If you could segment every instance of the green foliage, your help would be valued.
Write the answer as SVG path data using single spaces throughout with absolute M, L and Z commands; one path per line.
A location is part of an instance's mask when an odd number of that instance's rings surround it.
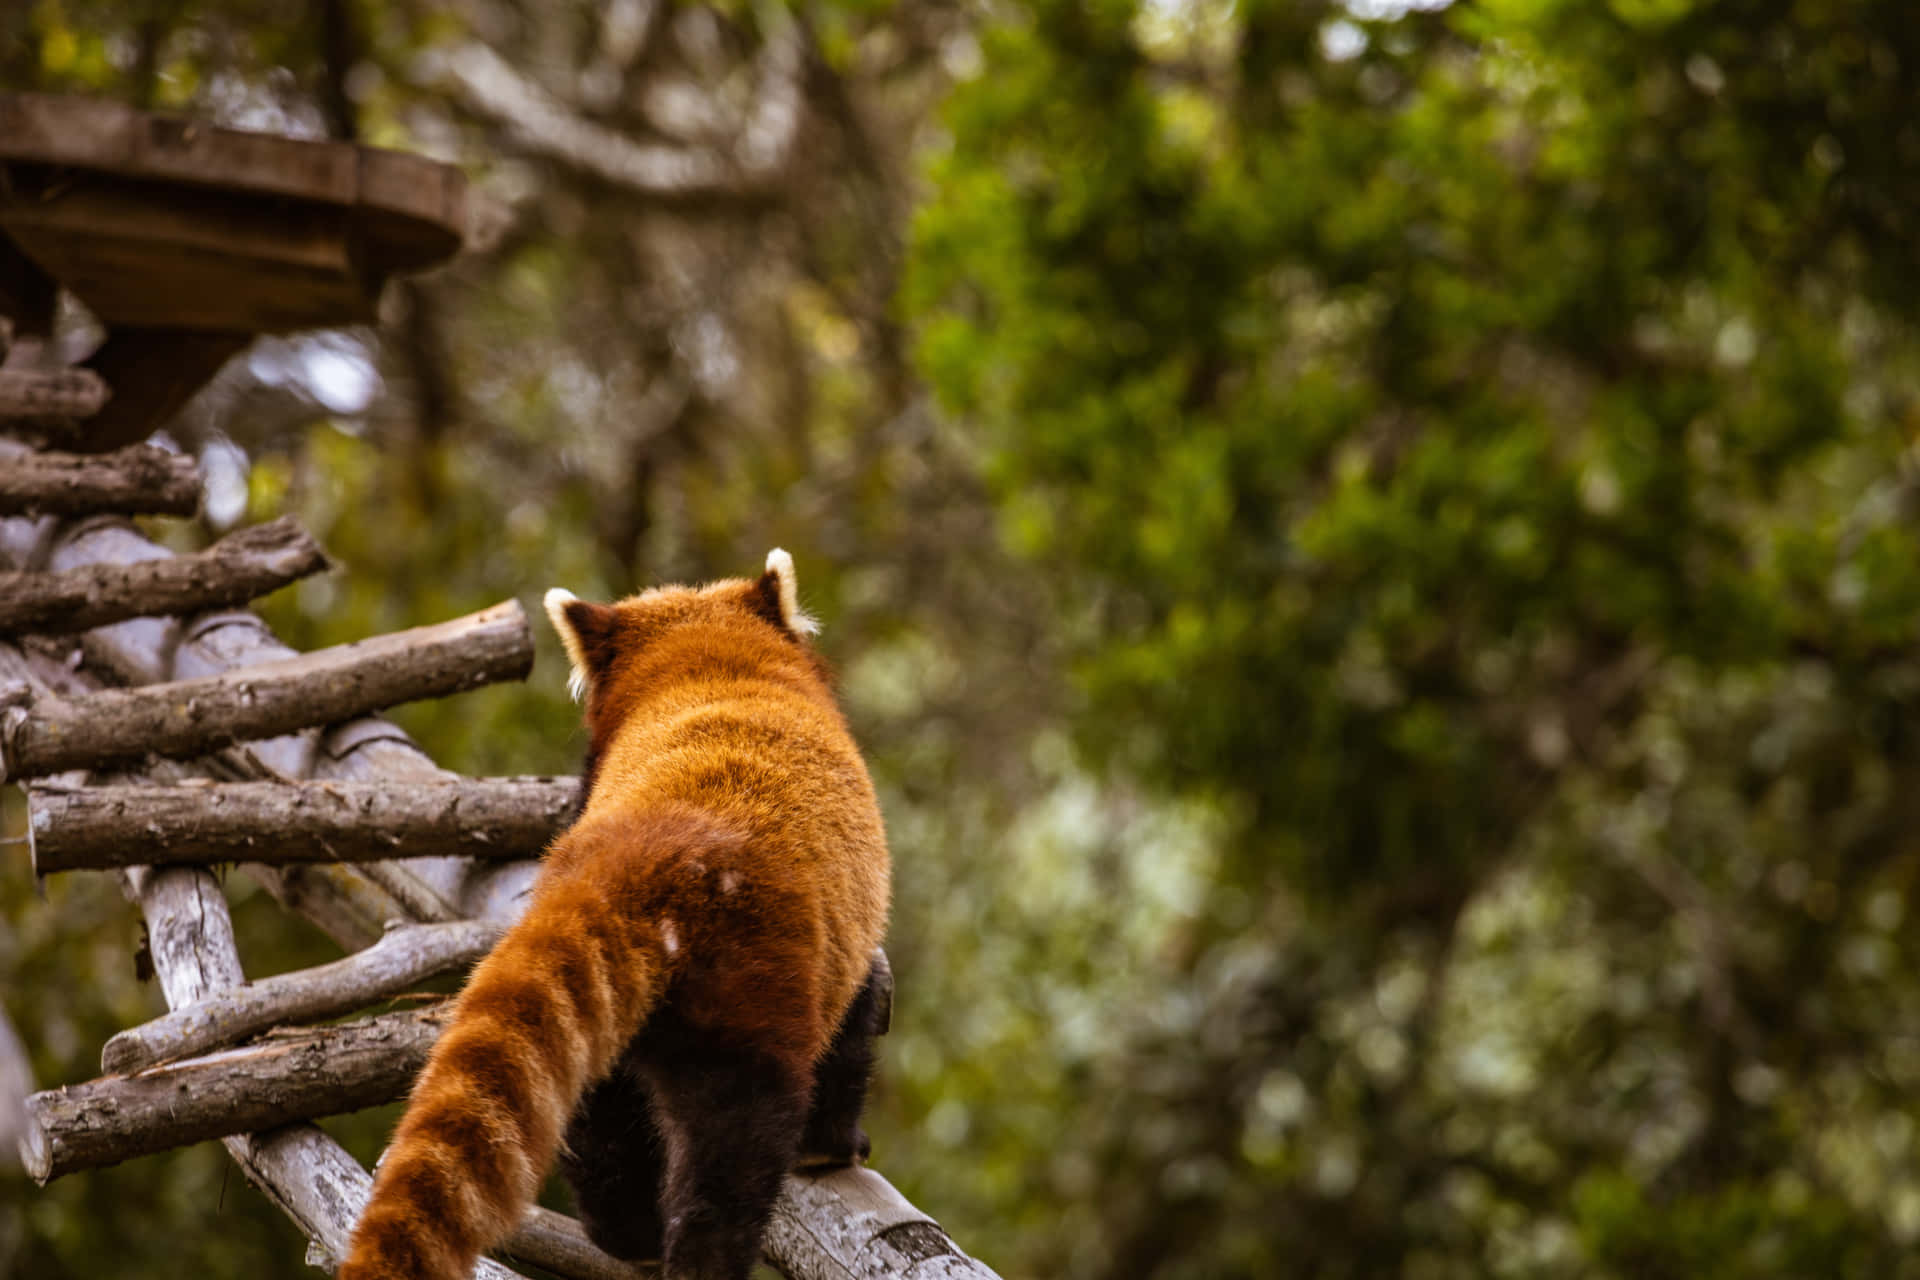
M 1835 983 L 1806 969 L 1874 877 L 1909 862 L 1893 783 L 1914 770 L 1911 558 L 1914 331 L 1912 166 L 1890 158 L 1920 141 L 1904 110 L 1920 55 L 1902 12 L 1878 3 L 1484 3 L 1366 23 L 1333 5 L 1255 5 L 1181 31 L 1147 7 L 1043 2 L 984 38 L 985 66 L 947 105 L 951 144 L 933 157 L 908 295 L 923 368 L 950 410 L 981 429 L 1009 543 L 1060 584 L 1077 676 L 1077 739 L 1094 760 L 1219 806 L 1239 822 L 1209 908 L 1216 936 L 1189 970 L 1192 999 L 1213 956 L 1251 947 L 1276 989 L 1211 1011 L 1315 1024 L 1226 1050 L 1160 1104 L 1195 1130 L 1159 1143 L 1121 1134 L 1109 1175 L 1114 1275 L 1252 1272 L 1234 1233 L 1302 1229 L 1283 1254 L 1296 1274 L 1566 1273 L 1570 1250 L 1617 1274 L 1768 1273 L 1879 1274 L 1891 1255 L 1878 1213 L 1912 1173 L 1814 1191 L 1769 1232 L 1754 1232 L 1758 1178 L 1783 1164 L 1823 1189 L 1821 1144 L 1786 1102 L 1841 1045 L 1824 994 L 1779 1010 L 1767 985 Z M 1695 1089 L 1701 1112 L 1656 1159 L 1633 1147 L 1651 1120 L 1617 1094 L 1521 1100 L 1496 1141 L 1468 1070 L 1422 1069 L 1423 1047 L 1489 1015 L 1445 999 L 1344 1035 L 1325 1021 L 1349 984 L 1385 981 L 1398 947 L 1441 959 L 1441 983 L 1488 964 L 1458 933 L 1464 912 L 1524 866 L 1534 893 L 1606 913 L 1574 951 L 1638 983 L 1612 866 L 1539 861 L 1654 804 L 1672 817 L 1602 841 L 1706 938 L 1690 964 L 1708 1029 L 1665 1027 L 1673 994 L 1624 1018 L 1599 1008 L 1554 1030 L 1585 1047 L 1560 1068 L 1583 1080 L 1633 1043 Z M 1788 695 L 1810 671 L 1826 682 L 1810 711 L 1864 729 L 1723 778 L 1708 743 L 1743 752 L 1717 719 Z M 1732 889 L 1728 859 L 1758 845 L 1768 854 L 1740 874 L 1811 879 L 1813 922 Z M 1238 1152 L 1276 1081 L 1301 1081 L 1320 1114 Z M 1299 901 L 1305 925 L 1261 945 L 1250 932 L 1247 896 Z M 1170 1067 L 1179 1046 L 1141 1027 L 1135 1081 Z M 1689 837 L 1681 812 L 1743 825 L 1730 845 Z M 1584 1175 L 1578 1233 L 1546 1208 Z M 1167 1186 L 1170 1169 L 1215 1160 L 1213 1184 Z M 1485 1178 L 1490 1200 L 1461 1216 L 1459 1179 Z M 1755 753 L 1791 731 L 1760 713 L 1750 726 Z M 1788 820 L 1787 793 L 1826 817 Z M 1255 1118 L 1218 1115 L 1213 1090 Z

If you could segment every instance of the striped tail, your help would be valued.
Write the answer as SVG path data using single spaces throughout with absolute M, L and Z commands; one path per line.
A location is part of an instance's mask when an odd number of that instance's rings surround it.
M 337 1280 L 467 1280 L 479 1255 L 511 1235 L 552 1164 L 569 1118 L 585 1091 L 608 1073 L 662 996 L 675 948 L 661 915 L 672 866 L 730 838 L 703 817 L 691 813 L 618 817 L 578 825 L 555 841 L 528 912 L 475 970 L 456 1003 L 453 1020 L 429 1058 L 381 1165 Z

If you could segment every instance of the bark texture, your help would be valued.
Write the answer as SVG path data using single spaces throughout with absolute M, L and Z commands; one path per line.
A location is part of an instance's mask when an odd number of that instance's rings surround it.
M 195 756 L 238 742 L 344 720 L 402 702 L 456 692 L 501 679 L 522 679 L 531 667 L 534 645 L 524 613 L 514 600 L 466 617 L 314 652 L 278 662 L 194 680 L 141 688 L 104 690 L 82 698 L 11 709 L 0 723 L 0 752 L 5 778 L 15 779 L 125 763 L 149 754 L 171 757 Z
M 213 1138 L 273 1128 L 283 1124 L 380 1105 L 403 1095 L 424 1061 L 449 1011 L 438 1007 L 381 1015 L 345 1025 L 289 1032 L 254 1044 L 125 1076 L 117 1075 L 35 1094 L 27 1099 L 27 1124 L 40 1135 L 29 1146 L 26 1172 L 41 1184 L 70 1173 Z
M 492 921 L 462 921 L 427 925 L 397 925 L 371 947 L 335 962 L 221 991 L 108 1039 L 102 1054 L 102 1071 L 123 1074 L 237 1043 L 276 1026 L 314 1022 L 344 1014 L 405 991 L 425 979 L 475 961 L 489 950 L 502 930 Z
M 107 385 L 97 374 L 83 369 L 71 368 L 50 370 L 0 369 L 0 418 L 88 417 L 98 412 L 111 397 Z
M 534 1205 L 527 1212 L 520 1230 L 500 1251 L 508 1256 L 578 1280 L 658 1280 L 662 1271 L 657 1265 L 627 1263 L 611 1257 L 592 1244 L 579 1222 L 574 1219 Z
M 200 502 L 200 476 L 192 458 L 144 442 L 109 454 L 34 453 L 0 458 L 0 515 L 83 515 L 96 513 L 193 515 Z
M 200 553 L 125 565 L 95 564 L 56 573 L 0 572 L 0 634 L 68 634 L 136 617 L 191 613 L 242 604 L 330 566 L 320 546 L 289 516 L 234 533 Z
M 764 1251 L 769 1261 L 788 1276 L 804 1276 L 812 1280 L 998 1280 L 993 1270 L 962 1252 L 938 1224 L 916 1208 L 875 1171 L 856 1166 L 813 1177 L 790 1175 L 769 1229 Z
M 277 865 L 307 862 L 358 863 L 388 859 L 454 856 L 497 859 L 537 857 L 565 820 L 579 788 L 575 778 L 457 778 L 419 783 L 274 782 L 128 787 L 34 786 L 29 793 L 29 838 L 37 873 L 141 865 L 212 864 L 242 862 Z

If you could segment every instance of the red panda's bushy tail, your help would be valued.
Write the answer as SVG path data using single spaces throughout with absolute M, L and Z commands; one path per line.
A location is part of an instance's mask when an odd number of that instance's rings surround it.
M 511 1235 L 553 1162 L 568 1119 L 586 1090 L 605 1075 L 662 997 L 676 948 L 657 870 L 728 840 L 728 834 L 692 811 L 583 822 L 555 841 L 528 912 L 474 971 L 455 1006 L 453 1019 L 432 1052 L 384 1158 L 337 1280 L 467 1280 L 479 1255 Z

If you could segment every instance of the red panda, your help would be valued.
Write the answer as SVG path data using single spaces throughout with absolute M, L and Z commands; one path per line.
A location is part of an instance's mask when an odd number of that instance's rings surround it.
M 581 816 L 549 847 L 526 914 L 475 970 L 423 1072 L 378 1171 L 339 1280 L 466 1280 L 479 1254 L 510 1236 L 557 1155 L 592 1240 L 618 1258 L 662 1258 L 670 1280 L 747 1280 L 786 1171 L 804 1164 L 848 1163 L 867 1154 L 858 1122 L 890 980 L 877 956 L 889 905 L 889 856 L 872 784 L 807 637 L 815 628 L 799 607 L 791 557 L 775 549 L 760 579 L 653 589 L 611 605 L 588 604 L 557 588 L 544 601 L 568 654 L 590 737 Z

